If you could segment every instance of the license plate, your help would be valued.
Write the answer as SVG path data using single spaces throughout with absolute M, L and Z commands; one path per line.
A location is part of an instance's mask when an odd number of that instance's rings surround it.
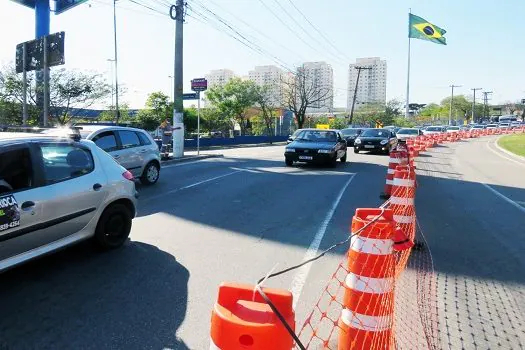
M 299 159 L 302 160 L 311 160 L 314 158 L 311 156 L 299 156 Z
M 375 148 L 375 146 L 373 145 L 366 145 L 363 147 L 370 149 Z

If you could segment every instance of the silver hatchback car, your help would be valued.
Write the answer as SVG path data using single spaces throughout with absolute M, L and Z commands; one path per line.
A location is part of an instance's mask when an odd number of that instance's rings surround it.
M 113 158 L 90 141 L 25 133 L 0 133 L 0 271 L 82 240 L 91 238 L 101 247 L 105 249 L 117 248 L 127 241 L 136 212 L 137 194 L 131 173 L 117 163 Z
M 160 174 L 161 165 L 159 148 L 149 133 L 141 129 L 129 127 L 111 126 L 91 124 L 87 125 L 83 125 L 73 127 L 80 133 L 80 135 L 83 139 L 90 140 L 113 157 L 116 161 L 132 173 L 134 177 L 140 179 L 142 184 L 151 185 L 158 181 Z M 59 129 L 52 129 L 44 130 L 43 133 L 53 135 L 60 135 L 67 131 L 67 129 Z

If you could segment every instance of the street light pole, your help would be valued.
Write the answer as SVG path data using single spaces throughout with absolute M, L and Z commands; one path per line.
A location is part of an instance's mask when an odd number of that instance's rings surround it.
M 119 109 L 119 101 L 118 96 L 119 98 L 118 83 L 118 72 L 117 43 L 117 33 L 116 10 L 116 1 L 118 0 L 113 0 L 113 13 L 114 35 L 114 64 L 115 70 L 114 74 L 115 80 L 115 107 L 116 119 L 116 123 L 118 126 L 120 114 Z
M 114 97 L 115 93 L 114 76 L 114 71 L 113 67 L 115 59 L 107 59 L 108 62 L 110 62 L 110 67 L 111 85 L 111 108 L 114 108 Z
M 451 89 L 451 98 L 450 102 L 449 117 L 449 125 L 452 125 L 452 112 L 453 106 L 454 88 L 457 87 L 462 87 L 459 85 L 452 85 L 454 84 L 450 85 Z
M 473 91 L 473 96 L 472 113 L 472 122 L 475 122 L 475 113 L 476 95 L 476 91 L 478 90 L 482 90 L 482 88 L 474 88 L 470 89 Z
M 171 98 L 172 103 L 174 100 L 174 76 L 170 75 L 168 77 L 170 80 L 170 88 L 171 94 L 170 92 Z
M 174 102 L 173 115 L 173 156 L 176 158 L 182 158 L 184 154 L 184 135 L 183 112 L 183 39 L 183 26 L 185 14 L 185 9 L 186 5 L 183 0 L 177 0 L 175 5 L 170 6 L 170 16 L 175 22 L 174 73 L 174 77 L 173 98 Z

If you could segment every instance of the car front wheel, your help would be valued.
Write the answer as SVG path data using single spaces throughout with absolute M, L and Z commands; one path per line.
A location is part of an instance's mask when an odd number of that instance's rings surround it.
M 147 164 L 141 177 L 141 182 L 145 185 L 150 185 L 154 184 L 158 181 L 160 174 L 159 167 L 155 162 L 151 162 Z
M 355 148 L 354 149 L 354 153 L 358 154 L 359 153 L 359 149 Z
M 347 158 L 347 152 L 345 152 L 343 156 L 343 157 L 340 158 L 341 162 L 344 162 L 342 163 L 346 162 Z
M 293 165 L 293 161 L 288 159 L 285 159 L 285 162 L 286 166 L 291 166 Z
M 98 222 L 95 233 L 94 240 L 95 242 L 101 249 L 106 250 L 114 249 L 122 246 L 129 236 L 132 224 L 132 215 L 127 207 L 122 204 L 112 204 L 103 212 Z

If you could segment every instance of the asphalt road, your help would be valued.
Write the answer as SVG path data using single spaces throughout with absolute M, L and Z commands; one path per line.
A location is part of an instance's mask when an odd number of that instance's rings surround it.
M 505 154 L 495 146 L 496 137 L 489 137 L 448 144 L 435 148 L 417 160 L 419 186 L 416 201 L 416 208 L 420 224 L 431 251 L 437 276 L 437 296 L 439 315 L 440 349 L 525 349 L 525 160 Z
M 130 242 L 122 249 L 104 254 L 94 252 L 89 244 L 80 245 L 9 271 L 0 276 L 0 344 L 12 349 L 53 349 L 66 348 L 89 349 L 209 349 L 209 320 L 219 284 L 224 281 L 252 284 L 274 269 L 278 270 L 297 263 L 347 236 L 352 215 L 357 207 L 376 207 L 382 203 L 378 196 L 384 186 L 386 156 L 350 153 L 347 164 L 339 163 L 336 169 L 306 166 L 284 167 L 283 146 L 266 147 L 222 150 L 224 157 L 171 165 L 163 169 L 159 183 L 151 187 L 139 187 L 140 196 L 138 216 L 134 221 Z M 268 281 L 267 286 L 290 289 L 294 292 L 298 328 L 312 308 L 345 252 L 346 246 L 312 265 Z

